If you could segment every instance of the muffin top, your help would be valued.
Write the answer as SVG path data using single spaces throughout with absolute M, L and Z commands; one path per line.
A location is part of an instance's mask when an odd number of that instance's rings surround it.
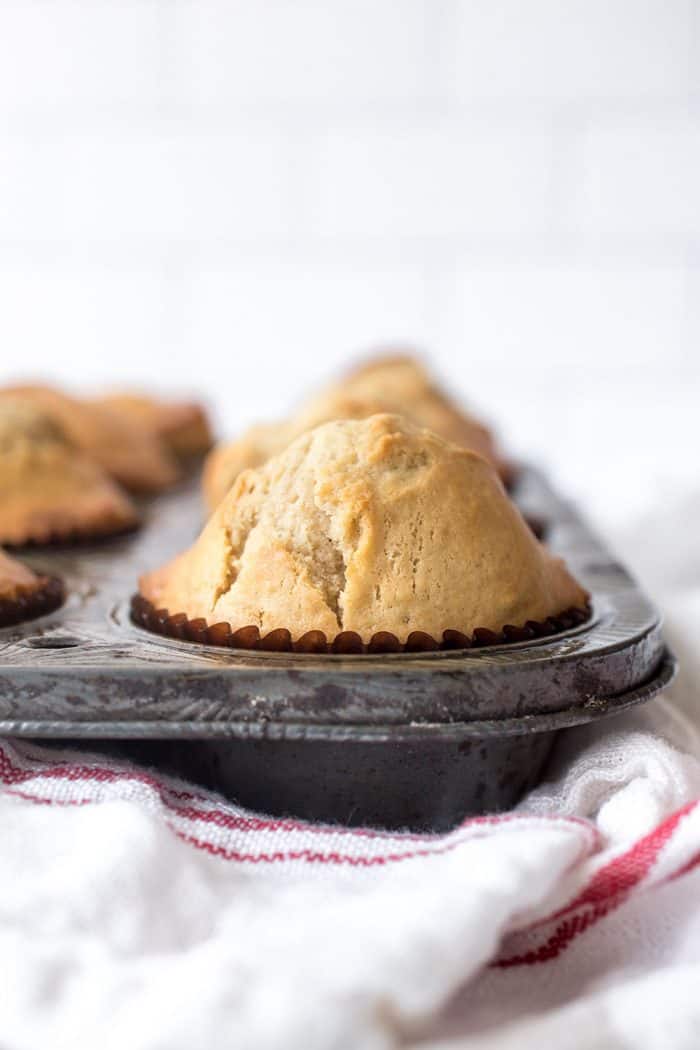
M 427 428 L 443 438 L 476 452 L 493 464 L 504 479 L 510 477 L 510 468 L 500 455 L 491 432 L 474 417 L 461 411 L 434 384 L 422 364 L 412 356 L 396 354 L 373 359 L 351 373 L 344 381 L 331 384 L 307 400 L 288 422 L 253 427 L 237 440 L 219 445 L 208 457 L 203 476 L 204 499 L 209 509 L 213 510 L 228 491 L 241 470 L 261 465 L 268 458 L 279 453 L 295 438 L 320 424 L 338 419 L 364 419 L 376 414 L 400 414 L 419 427 Z
M 346 384 L 333 385 L 310 399 L 294 418 L 293 425 L 297 434 L 334 419 L 362 419 L 377 414 L 399 414 L 418 427 L 428 429 L 446 440 L 478 453 L 500 471 L 502 464 L 491 433 L 484 425 L 459 410 L 444 395 L 427 384 L 411 386 L 408 375 L 405 382 L 392 391 L 389 385 L 350 381 Z
M 403 414 L 418 426 L 428 428 L 447 440 L 477 452 L 493 464 L 503 477 L 510 470 L 498 451 L 494 437 L 490 430 L 473 415 L 460 409 L 438 385 L 420 360 L 411 354 L 389 353 L 371 358 L 354 369 L 342 382 L 330 387 L 327 393 L 332 397 L 342 394 L 358 400 L 381 403 L 383 411 Z
M 255 624 L 263 633 L 286 627 L 295 639 L 312 630 L 324 631 L 329 641 L 342 631 L 355 631 L 367 642 L 378 631 L 392 632 L 403 643 L 414 630 L 439 638 L 445 629 L 471 634 L 477 627 L 498 631 L 504 626 L 543 620 L 573 606 L 585 607 L 587 596 L 560 560 L 551 556 L 536 539 L 505 492 L 496 472 L 484 459 L 398 417 L 384 414 L 361 420 L 333 421 L 309 431 L 259 468 L 242 472 L 191 549 L 141 580 L 141 594 L 156 607 L 213 623 L 226 622 L 234 629 Z
M 207 455 L 202 475 L 202 487 L 205 503 L 209 510 L 214 510 L 229 491 L 237 477 L 245 470 L 263 465 L 268 459 L 282 451 L 301 431 L 297 431 L 291 423 L 281 421 L 277 423 L 262 423 L 251 426 L 236 440 L 219 444 Z
M 17 397 L 0 401 L 0 457 L 17 457 L 44 446 L 58 446 L 65 449 L 71 446 L 65 432 L 56 420 L 28 400 Z
M 197 402 L 164 400 L 133 391 L 121 391 L 96 399 L 93 403 L 99 407 L 105 407 L 125 419 L 144 427 L 161 440 L 175 455 L 184 457 L 202 455 L 212 446 L 212 434 L 205 408 Z
M 418 398 L 428 389 L 436 389 L 431 376 L 419 357 L 411 353 L 398 351 L 375 354 L 356 364 L 344 377 L 343 386 L 354 393 L 376 396 L 388 396 L 408 403 Z
M 31 385 L 19 385 L 0 389 L 0 399 L 22 400 L 33 404 L 58 424 L 74 445 L 102 466 L 105 471 L 127 488 L 142 491 L 156 491 L 173 484 L 179 476 L 176 467 L 168 452 L 155 435 L 140 423 L 126 420 L 111 409 L 69 396 L 51 387 Z
M 101 467 L 76 447 L 54 415 L 44 410 L 32 399 L 0 397 L 0 543 L 17 544 L 52 541 L 80 535 L 102 535 L 132 527 L 137 521 L 137 513 L 130 500 L 104 472 Z

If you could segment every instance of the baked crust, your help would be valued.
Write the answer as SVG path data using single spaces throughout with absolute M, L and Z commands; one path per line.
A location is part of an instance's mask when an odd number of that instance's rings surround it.
M 261 466 L 270 458 L 282 451 L 298 434 L 290 422 L 273 423 L 252 425 L 238 440 L 219 444 L 210 452 L 205 461 L 202 476 L 202 488 L 205 504 L 209 510 L 214 510 L 231 488 L 236 479 L 244 470 Z
M 0 399 L 0 543 L 15 545 L 62 542 L 83 538 L 100 537 L 133 528 L 138 522 L 138 515 L 130 499 L 104 472 L 100 466 L 73 446 L 60 425 L 52 415 L 41 410 L 33 400 L 4 397 Z
M 140 581 L 140 594 L 155 607 L 213 624 L 227 622 L 233 631 L 252 625 L 263 634 L 286 628 L 294 641 L 312 631 L 323 632 L 329 640 L 344 632 L 355 632 L 366 645 L 378 632 L 392 633 L 402 645 L 416 631 L 439 639 L 446 630 L 470 635 L 477 629 L 495 632 L 554 616 L 573 607 L 586 608 L 588 597 L 564 566 L 539 543 L 508 496 L 494 469 L 484 459 L 396 416 L 377 415 L 364 420 L 333 421 L 306 433 L 261 467 L 241 473 L 191 549 Z
M 332 384 L 305 402 L 297 413 L 287 422 L 255 426 L 237 440 L 217 446 L 208 456 L 203 475 L 203 494 L 208 509 L 213 510 L 227 493 L 241 470 L 261 465 L 268 458 L 279 453 L 295 438 L 321 424 L 337 419 L 362 419 L 381 413 L 400 414 L 419 427 L 427 428 L 446 440 L 476 452 L 496 467 L 505 483 L 511 480 L 512 468 L 499 453 L 493 436 L 489 429 L 472 416 L 460 410 L 433 382 L 421 363 L 408 355 L 389 355 L 371 360 L 351 373 L 343 382 Z
M 74 445 L 102 467 L 110 476 L 130 490 L 141 492 L 153 492 L 167 488 L 177 481 L 179 473 L 174 461 L 159 439 L 140 423 L 126 420 L 112 409 L 69 396 L 58 390 L 46 386 L 18 385 L 0 390 L 0 398 L 20 398 L 30 401 L 57 422 Z
M 495 466 L 503 480 L 509 480 L 512 468 L 499 452 L 493 432 L 473 415 L 459 408 L 455 403 L 436 383 L 420 360 L 416 356 L 406 353 L 387 353 L 374 356 L 354 368 L 342 382 L 330 387 L 326 393 L 332 397 L 346 396 L 382 406 L 375 410 L 406 415 L 412 423 L 431 430 L 447 440 L 478 453 Z
M 210 424 L 204 407 L 198 403 L 161 400 L 133 392 L 118 392 L 94 400 L 94 404 L 108 409 L 118 414 L 127 421 L 146 428 L 166 446 L 176 457 L 185 458 L 203 455 L 210 449 L 213 442 Z

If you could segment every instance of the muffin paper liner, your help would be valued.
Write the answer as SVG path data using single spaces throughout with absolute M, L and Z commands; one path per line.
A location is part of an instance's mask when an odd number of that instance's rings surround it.
M 61 578 L 50 576 L 40 576 L 38 587 L 34 586 L 19 589 L 17 594 L 13 598 L 0 599 L 0 627 L 6 627 L 50 613 L 62 605 L 65 598 L 65 588 Z
M 582 624 L 591 617 L 591 606 L 573 607 L 543 621 L 528 620 L 524 625 L 505 625 L 499 633 L 479 627 L 469 635 L 456 630 L 444 630 L 440 640 L 420 630 L 411 632 L 405 643 L 401 643 L 394 633 L 382 631 L 375 633 L 368 643 L 364 643 L 360 635 L 351 631 L 343 631 L 330 640 L 323 631 L 311 630 L 295 640 L 287 628 L 278 628 L 262 636 L 257 626 L 249 625 L 233 631 L 228 621 L 209 625 L 204 618 L 189 619 L 185 613 L 172 614 L 166 609 L 158 609 L 139 593 L 131 598 L 131 618 L 133 623 L 159 635 L 191 642 L 242 650 L 320 654 L 358 655 L 382 653 L 413 653 L 478 648 L 527 641 L 556 634 Z
M 7 550 L 23 550 L 28 548 L 47 547 L 70 547 L 100 543 L 104 543 L 122 538 L 138 531 L 140 527 L 140 521 L 135 523 L 112 528 L 108 526 L 104 528 L 75 527 L 70 529 L 47 530 L 41 533 L 29 534 L 21 540 L 10 540 L 0 538 L 0 545 Z

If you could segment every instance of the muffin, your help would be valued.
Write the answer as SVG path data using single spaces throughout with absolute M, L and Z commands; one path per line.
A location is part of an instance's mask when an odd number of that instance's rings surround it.
M 427 394 L 413 400 L 407 400 L 377 391 L 357 389 L 350 383 L 329 388 L 306 403 L 293 421 L 298 434 L 322 423 L 337 419 L 355 418 L 360 419 L 383 413 L 402 415 L 416 426 L 430 430 L 446 440 L 476 452 L 495 466 L 501 474 L 505 469 L 497 453 L 493 439 L 488 429 L 474 419 L 463 415 L 440 396 Z
M 253 425 L 237 440 L 217 445 L 209 454 L 205 461 L 202 476 L 202 490 L 206 506 L 210 511 L 214 510 L 228 492 L 238 476 L 246 469 L 261 466 L 271 457 L 282 451 L 299 433 L 291 422 L 282 422 L 275 423 L 264 423 Z
M 133 392 L 121 392 L 105 396 L 94 401 L 98 407 L 106 407 L 128 422 L 145 428 L 165 445 L 176 458 L 186 459 L 204 455 L 212 445 L 212 433 L 205 409 L 198 403 L 160 400 Z
M 0 391 L 0 398 L 21 398 L 31 401 L 60 425 L 74 445 L 102 467 L 110 476 L 130 490 L 141 492 L 155 492 L 171 486 L 178 478 L 178 470 L 172 457 L 156 436 L 140 423 L 126 420 L 112 409 L 69 396 L 51 387 L 26 385 L 6 388 Z
M 342 386 L 347 391 L 356 395 L 387 398 L 403 404 L 413 403 L 424 397 L 427 392 L 439 393 L 437 388 L 420 359 L 415 354 L 398 352 L 372 355 L 349 370 L 343 378 Z
M 54 577 L 36 574 L 0 549 L 0 627 L 4 627 L 51 612 L 61 604 L 64 598 L 64 589 L 61 581 Z
M 360 420 L 333 421 L 309 431 L 259 468 L 242 472 L 193 547 L 162 568 L 142 576 L 135 617 L 168 628 L 168 616 L 182 626 L 193 622 L 196 637 L 227 639 L 228 633 L 245 629 L 239 640 L 252 644 L 261 635 L 261 647 L 317 646 L 352 635 L 358 647 L 376 647 L 378 637 L 392 637 L 397 647 L 466 645 L 511 637 L 529 637 L 558 628 L 548 619 L 577 609 L 570 622 L 585 618 L 588 596 L 563 565 L 538 542 L 506 493 L 496 471 L 483 458 L 397 416 L 383 414 Z
M 138 523 L 138 515 L 128 496 L 105 474 L 101 467 L 73 445 L 55 417 L 39 408 L 35 401 L 4 397 L 0 401 L 0 543 L 16 545 L 67 541 L 84 538 L 100 537 L 130 529 Z
M 490 430 L 472 415 L 461 410 L 437 385 L 419 359 L 409 354 L 396 353 L 376 356 L 352 370 L 343 382 L 331 387 L 326 393 L 332 397 L 340 395 L 382 403 L 385 411 L 403 414 L 419 426 L 430 429 L 447 440 L 477 452 L 493 464 L 505 480 L 510 478 L 511 468 L 499 453 L 494 437 Z
M 407 356 L 398 355 L 374 360 L 352 373 L 344 382 L 331 385 L 307 401 L 289 422 L 252 428 L 238 440 L 217 446 L 207 459 L 203 476 L 203 495 L 208 509 L 213 510 L 228 491 L 242 469 L 261 465 L 265 459 L 282 451 L 291 440 L 322 423 L 338 419 L 362 419 L 380 413 L 401 414 L 417 426 L 426 428 L 448 440 L 476 452 L 496 467 L 504 481 L 511 481 L 511 468 L 499 454 L 491 432 L 475 419 L 463 413 L 433 386 L 427 372 L 417 360 Z

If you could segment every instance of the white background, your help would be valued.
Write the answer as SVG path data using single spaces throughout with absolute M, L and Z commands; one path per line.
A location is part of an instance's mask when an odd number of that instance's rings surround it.
M 700 4 L 695 0 L 80 0 L 0 0 L 0 378 L 45 374 L 87 388 L 117 381 L 204 392 L 216 407 L 223 430 L 232 433 L 257 416 L 277 416 L 315 380 L 375 343 L 413 344 L 428 350 L 442 375 L 497 422 L 512 448 L 540 458 L 595 511 L 620 516 L 696 484 L 700 387 Z

